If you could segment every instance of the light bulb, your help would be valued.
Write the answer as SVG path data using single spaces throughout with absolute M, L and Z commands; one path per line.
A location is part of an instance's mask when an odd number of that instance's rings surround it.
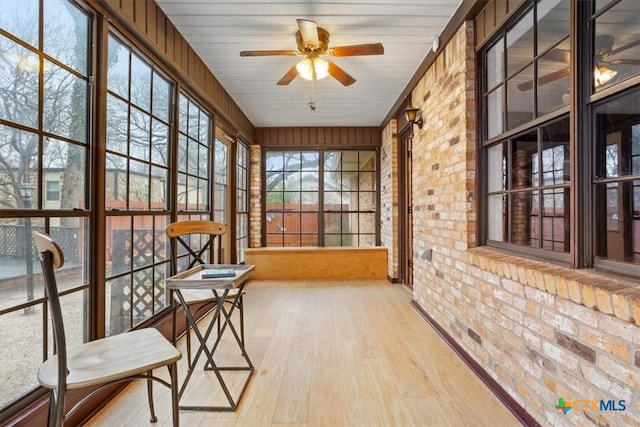
M 305 58 L 305 59 L 301 61 L 296 65 L 296 69 L 301 77 L 307 80 L 313 80 L 312 63 L 312 62 L 309 58 Z
M 305 58 L 296 65 L 296 69 L 301 77 L 307 80 L 314 80 L 314 69 L 315 71 L 315 80 L 319 80 L 328 76 L 329 63 L 326 61 L 319 58 L 309 59 L 311 58 Z
M 607 83 L 617 75 L 617 71 L 615 71 L 604 66 L 596 66 L 594 70 L 594 83 L 596 88 Z

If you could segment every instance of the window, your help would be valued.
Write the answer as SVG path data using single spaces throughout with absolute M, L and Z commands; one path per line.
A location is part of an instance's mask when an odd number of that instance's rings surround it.
M 88 124 L 92 111 L 88 103 L 90 90 L 92 30 L 92 17 L 71 1 L 0 1 L 0 262 L 3 272 L 0 282 L 0 352 L 2 385 L 0 391 L 1 418 L 5 419 L 5 407 L 37 389 L 36 371 L 39 365 L 55 352 L 47 334 L 50 328 L 38 257 L 32 244 L 31 230 L 40 230 L 48 233 L 60 243 L 65 255 L 65 280 L 59 282 L 63 295 L 61 302 L 68 319 L 66 332 L 69 343 L 80 343 L 87 340 L 89 270 L 88 247 L 92 240 L 88 232 L 90 215 L 87 161 L 91 144 Z M 20 355 L 20 363 L 11 363 L 16 354 Z
M 46 181 L 46 200 L 49 201 L 59 201 L 60 199 L 60 182 L 58 181 Z
M 244 253 L 249 244 L 249 164 L 250 162 L 249 149 L 243 142 L 238 142 L 237 147 L 236 172 L 236 262 L 240 263 L 244 262 Z
M 618 2 L 597 1 L 588 22 L 594 41 L 591 59 L 594 72 L 590 91 L 592 95 L 589 101 L 593 131 L 588 135 L 592 140 L 594 155 L 592 182 L 594 197 L 594 262 L 595 266 L 629 274 L 640 275 L 640 107 L 640 40 L 637 29 L 640 24 L 640 11 L 636 2 L 623 0 Z
M 228 210 L 228 197 L 229 163 L 229 144 L 222 141 L 223 137 L 216 138 L 214 146 L 215 150 L 214 159 L 214 220 L 224 224 L 227 224 Z
M 266 246 L 375 246 L 378 239 L 377 215 L 378 205 L 376 165 L 377 157 L 375 150 L 346 150 L 290 151 L 267 150 L 265 164 L 265 190 L 266 206 L 265 210 Z
M 178 158 L 177 162 L 178 174 L 177 204 L 179 211 L 195 213 L 208 213 L 210 206 L 210 158 L 212 123 L 210 115 L 199 105 L 185 94 L 181 93 L 179 101 L 179 123 Z
M 177 162 L 178 186 L 175 194 L 179 213 L 178 220 L 210 220 L 210 215 L 211 150 L 212 144 L 212 120 L 210 115 L 197 103 L 185 93 L 181 93 L 179 100 L 178 158 Z M 186 269 L 193 259 L 183 246 L 178 245 L 177 262 L 178 272 Z M 188 245 L 195 250 L 201 249 L 207 241 L 200 236 L 186 236 Z M 202 257 L 206 260 L 211 260 L 209 251 Z
M 556 122 L 529 130 L 492 146 L 488 150 L 488 240 L 495 242 L 504 242 L 520 246 L 559 252 L 569 252 L 569 120 L 565 118 Z
M 484 146 L 486 163 L 486 234 L 488 245 L 507 245 L 515 250 L 536 251 L 543 256 L 567 260 L 570 246 L 570 147 L 568 110 L 569 94 L 569 0 L 543 0 L 529 4 L 515 20 L 501 30 L 490 45 L 481 52 L 483 77 Z
M 148 59 L 136 53 L 130 46 L 111 33 L 108 40 L 109 62 L 107 70 L 105 205 L 107 210 L 106 227 L 106 335 L 114 335 L 130 329 L 165 308 L 168 304 L 164 281 L 169 272 L 169 266 L 165 228 L 169 221 L 167 213 L 167 191 L 170 115 L 172 84 L 158 72 Z

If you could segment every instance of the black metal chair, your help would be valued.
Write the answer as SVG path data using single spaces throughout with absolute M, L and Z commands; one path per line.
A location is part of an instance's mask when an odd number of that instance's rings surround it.
M 57 354 L 51 357 L 42 364 L 38 372 L 38 382 L 50 390 L 48 425 L 58 427 L 84 403 L 104 387 L 115 383 L 138 378 L 147 380 L 147 391 L 152 423 L 157 421 L 153 403 L 152 381 L 158 382 L 171 389 L 173 426 L 179 426 L 177 363 L 182 354 L 154 328 L 141 329 L 81 344 L 67 347 L 66 342 L 64 325 L 54 270 L 63 266 L 64 258 L 62 250 L 47 234 L 33 231 L 33 237 L 39 253 L 43 272 L 46 293 L 52 321 L 52 326 Z M 95 388 L 72 408 L 65 412 L 66 395 L 68 391 L 82 388 Z M 152 369 L 168 366 L 170 381 L 168 382 L 154 375 Z
M 177 241 L 192 257 L 187 269 L 191 268 L 198 264 L 212 264 L 212 262 L 207 263 L 203 256 L 210 250 L 221 246 L 221 237 L 227 230 L 226 225 L 214 221 L 204 220 L 190 220 L 186 221 L 179 221 L 169 224 L 165 229 L 172 242 Z M 200 310 L 209 307 L 211 303 L 216 303 L 215 295 L 209 289 L 184 289 L 180 292 L 188 305 L 201 304 L 194 314 L 195 319 Z M 235 300 L 239 315 L 241 343 L 245 344 L 244 331 L 243 292 L 236 301 L 238 289 L 231 289 L 225 302 L 231 304 Z M 176 245 L 172 244 L 171 258 L 172 262 L 172 276 L 178 272 L 178 258 Z M 187 359 L 191 365 L 191 342 L 189 330 L 186 334 L 187 342 Z M 190 244 L 192 238 L 200 241 L 199 236 L 204 236 L 205 240 L 204 244 L 197 248 Z M 176 341 L 176 328 L 174 315 L 174 344 Z M 218 321 L 218 332 L 221 326 Z

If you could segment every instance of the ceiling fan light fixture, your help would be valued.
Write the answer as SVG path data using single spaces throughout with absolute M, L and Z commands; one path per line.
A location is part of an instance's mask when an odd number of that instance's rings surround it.
M 594 81 L 595 87 L 599 87 L 607 83 L 611 80 L 616 76 L 618 72 L 609 68 L 605 66 L 596 66 L 594 70 Z
M 305 58 L 296 65 L 296 69 L 301 77 L 307 80 L 319 80 L 324 78 L 329 75 L 329 63 L 323 59 L 317 58 Z

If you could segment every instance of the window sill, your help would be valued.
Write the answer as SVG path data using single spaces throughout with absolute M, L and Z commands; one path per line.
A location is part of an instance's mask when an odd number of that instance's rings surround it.
M 540 261 L 532 260 L 506 253 L 496 249 L 487 247 L 480 247 L 467 250 L 469 263 L 477 267 L 508 279 L 515 280 L 525 285 L 539 289 L 594 310 L 613 315 L 624 321 L 640 324 L 640 287 L 637 282 L 618 277 L 593 269 L 584 269 L 576 270 Z

